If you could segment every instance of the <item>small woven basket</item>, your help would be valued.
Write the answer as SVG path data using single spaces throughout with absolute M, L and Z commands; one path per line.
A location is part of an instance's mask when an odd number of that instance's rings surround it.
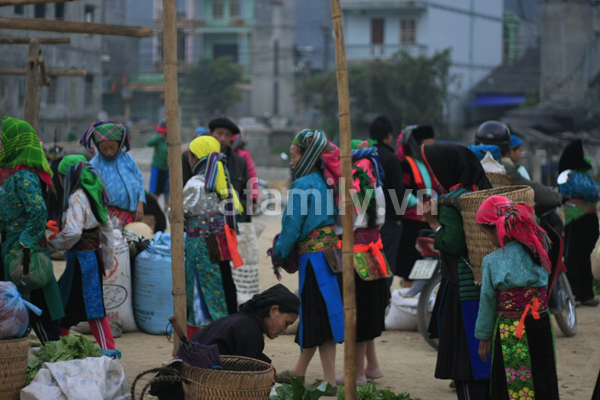
M 504 173 L 492 172 L 486 172 L 486 175 L 488 179 L 494 188 L 504 187 L 507 186 L 512 186 L 513 182 L 512 178 L 508 175 Z
M 534 199 L 534 192 L 532 188 L 527 186 L 510 186 L 505 187 L 478 191 L 466 194 L 461 197 L 459 201 L 462 217 L 469 257 L 469 262 L 473 271 L 474 279 L 476 285 L 481 285 L 482 281 L 481 264 L 484 257 L 497 249 L 488 239 L 486 235 L 480 229 L 476 220 L 477 212 L 480 206 L 488 197 L 495 196 L 504 196 L 515 202 L 525 202 L 529 204 L 533 207 Z
M 0 341 L 0 400 L 20 400 L 20 390 L 26 386 L 28 354 L 30 345 L 30 340 L 28 336 L 23 338 L 12 340 L 4 340 Z

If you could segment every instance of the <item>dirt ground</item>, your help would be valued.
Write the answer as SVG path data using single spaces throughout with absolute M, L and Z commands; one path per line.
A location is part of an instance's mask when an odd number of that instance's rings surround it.
M 379 388 L 387 388 L 395 392 L 410 392 L 413 397 L 425 400 L 452 399 L 457 395 L 448 385 L 449 381 L 436 380 L 433 376 L 437 354 L 422 338 L 419 332 L 386 331 L 376 342 L 379 360 L 385 376 L 377 382 Z M 579 307 L 578 312 L 578 334 L 571 338 L 564 337 L 556 325 L 556 342 L 558 365 L 558 373 L 561 399 L 590 399 L 600 367 L 600 308 Z M 159 367 L 171 357 L 172 345 L 166 337 L 150 335 L 140 332 L 125 334 L 116 340 L 116 347 L 123 353 L 120 362 L 123 366 L 130 385 L 138 374 L 149 369 Z M 278 282 L 270 269 L 270 261 L 266 256 L 266 251 L 272 244 L 272 237 L 280 231 L 280 218 L 263 216 L 254 220 L 265 225 L 265 229 L 259 239 L 260 255 L 260 281 L 262 291 Z M 267 339 L 265 353 L 271 358 L 276 369 L 282 371 L 293 367 L 299 354 L 299 347 L 294 343 L 292 334 L 272 340 Z M 308 370 L 306 381 L 310 383 L 322 377 L 319 357 L 315 356 Z M 298 287 L 298 279 L 296 275 L 288 275 L 284 273 L 282 283 L 295 292 Z M 343 345 L 338 345 L 337 360 L 336 366 L 339 375 L 343 374 Z M 55 268 L 55 273 L 61 273 L 65 263 L 57 262 Z M 398 287 L 398 282 L 394 281 L 394 287 Z M 142 385 L 148 380 L 142 379 Z

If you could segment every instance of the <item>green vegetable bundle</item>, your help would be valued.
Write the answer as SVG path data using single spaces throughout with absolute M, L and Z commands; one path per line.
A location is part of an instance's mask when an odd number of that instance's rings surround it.
M 90 357 L 98 357 L 102 356 L 98 347 L 91 342 L 87 337 L 81 335 L 79 336 L 62 336 L 60 340 L 47 342 L 45 346 L 41 347 L 35 358 L 28 361 L 27 374 L 27 384 L 31 383 L 36 376 L 38 372 L 42 367 L 44 362 L 51 362 L 67 361 L 77 359 L 84 359 Z

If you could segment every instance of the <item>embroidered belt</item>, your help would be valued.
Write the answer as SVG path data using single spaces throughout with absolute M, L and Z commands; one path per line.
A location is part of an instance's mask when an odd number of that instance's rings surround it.
M 207 237 L 215 235 L 225 235 L 225 223 L 222 215 L 218 212 L 205 215 L 186 217 L 186 229 L 187 237 L 195 238 L 202 237 Z
M 334 273 L 338 273 L 342 271 L 342 264 L 340 258 L 337 253 L 337 248 L 338 238 L 332 225 L 313 229 L 305 239 L 297 243 L 297 252 L 298 256 L 319 252 L 323 252 L 329 266 Z
M 363 280 L 371 280 L 390 277 L 392 275 L 388 270 L 387 262 L 382 252 L 383 246 L 378 228 L 368 228 L 366 229 L 358 229 L 354 231 L 354 247 L 353 249 L 355 254 L 354 259 L 356 271 Z M 364 261 L 359 257 L 360 253 L 368 253 Z M 338 249 L 342 248 L 343 243 L 340 239 L 337 244 Z
M 82 233 L 80 240 L 69 250 L 74 252 L 81 251 L 95 251 L 99 249 L 99 237 L 98 228 L 92 228 L 94 229 L 84 230 Z
M 497 291 L 498 306 L 498 310 L 503 317 L 514 319 L 520 319 L 516 334 L 518 338 L 522 338 L 525 319 L 531 310 L 532 316 L 536 319 L 540 319 L 539 312 L 548 310 L 546 287 L 540 288 L 520 288 L 502 289 Z
M 186 220 L 186 227 L 187 237 L 192 238 L 205 238 L 211 255 L 211 262 L 216 262 L 217 258 L 224 261 L 231 260 L 235 268 L 242 267 L 244 263 L 237 249 L 237 235 L 235 230 L 226 225 L 222 214 L 218 212 L 209 214 L 189 217 Z

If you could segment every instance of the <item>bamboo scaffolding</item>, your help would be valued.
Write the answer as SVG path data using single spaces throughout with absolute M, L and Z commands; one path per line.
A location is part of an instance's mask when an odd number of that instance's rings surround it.
M 184 252 L 184 239 L 183 230 L 184 218 L 183 214 L 181 144 L 179 126 L 178 92 L 177 81 L 177 53 L 176 0 L 163 0 L 163 9 L 164 61 L 163 65 L 165 86 L 165 103 L 167 126 L 167 142 L 169 150 L 168 159 L 170 180 L 170 197 L 171 213 L 170 217 L 171 231 L 171 244 L 172 266 L 174 313 L 178 321 L 187 321 Z M 174 352 L 177 352 L 179 345 L 179 338 L 174 334 Z
M 67 37 L 61 37 L 57 38 L 38 38 L 40 44 L 71 44 L 71 38 Z M 0 44 L 28 44 L 31 38 L 27 37 L 5 37 L 0 39 Z
M 46 31 L 62 33 L 70 33 L 91 34 L 121 36 L 143 38 L 151 37 L 153 34 L 152 28 L 144 26 L 127 26 L 104 24 L 80 22 L 55 20 L 15 18 L 15 19 L 0 17 L 0 29 L 8 29 L 34 31 Z
M 46 69 L 47 76 L 52 76 L 56 77 L 61 76 L 82 77 L 86 76 L 87 72 L 86 70 L 74 69 Z M 0 75 L 12 75 L 23 76 L 27 74 L 27 70 L 25 69 L 11 68 L 13 69 L 0 69 Z
M 356 316 L 354 262 L 354 226 L 353 215 L 352 190 L 351 127 L 348 82 L 343 21 L 340 0 L 331 0 L 333 28 L 335 40 L 339 113 L 340 140 L 342 178 L 342 185 L 340 191 L 342 197 L 341 206 L 343 210 L 343 239 L 342 252 L 343 274 L 343 287 L 345 322 L 344 361 L 345 393 L 347 400 L 356 400 Z
M 50 3 L 65 2 L 71 2 L 76 0 L 0 0 L 0 7 L 5 6 L 17 6 L 21 5 L 40 4 Z

